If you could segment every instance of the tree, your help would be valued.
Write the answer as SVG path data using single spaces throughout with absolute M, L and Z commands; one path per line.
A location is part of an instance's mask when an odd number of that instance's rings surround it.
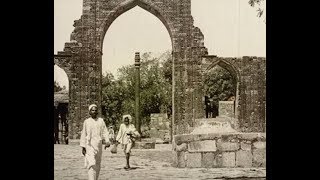
M 65 88 L 61 87 L 59 83 L 55 81 L 54 82 L 54 92 L 58 92 L 64 89 Z
M 229 99 L 230 97 L 235 96 L 236 88 L 236 80 L 232 75 L 231 73 L 219 66 L 216 66 L 207 73 L 205 78 L 204 85 L 205 94 L 207 97 L 207 102 L 205 103 L 210 103 L 210 108 L 214 110 L 213 114 L 217 116 L 218 105 L 219 107 L 219 101 L 224 101 Z
M 264 13 L 264 10 L 261 6 L 261 4 L 266 0 L 249 0 L 249 4 L 251 7 L 255 7 L 258 6 L 257 13 L 257 15 L 260 19 Z M 264 18 L 264 22 L 266 22 L 265 20 Z
M 117 126 L 121 120 L 123 112 L 123 101 L 125 100 L 126 96 L 124 87 L 122 83 L 123 82 L 116 81 L 111 73 L 105 73 L 107 74 L 103 76 L 102 81 L 102 104 L 103 112 L 102 112 L 105 118 L 105 121 L 107 125 L 112 125 L 116 127 L 118 127 Z
M 150 121 L 150 113 L 158 113 L 166 111 L 171 108 L 171 87 L 172 77 L 171 79 L 172 66 L 169 61 L 171 57 L 170 53 L 166 52 L 159 57 L 152 57 L 152 53 L 145 53 L 141 55 L 140 78 L 140 99 L 141 107 L 140 115 L 142 120 L 141 125 L 147 126 Z M 102 81 L 102 104 L 105 108 L 106 123 L 119 126 L 122 114 L 131 114 L 134 118 L 135 92 L 135 69 L 134 65 L 127 65 L 129 66 L 124 66 L 118 69 L 119 77 L 116 81 L 111 73 L 106 73 Z

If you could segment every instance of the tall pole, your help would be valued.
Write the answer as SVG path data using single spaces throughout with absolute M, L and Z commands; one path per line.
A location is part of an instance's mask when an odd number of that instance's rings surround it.
M 140 112 L 140 54 L 141 53 L 137 52 L 135 54 L 135 126 L 136 126 L 139 133 L 141 134 L 141 129 Z

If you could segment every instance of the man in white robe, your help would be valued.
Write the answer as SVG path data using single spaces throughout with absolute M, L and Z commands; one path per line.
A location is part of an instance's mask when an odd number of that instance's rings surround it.
M 98 118 L 97 115 L 97 105 L 93 104 L 89 106 L 89 113 L 91 117 L 85 120 L 83 124 L 83 129 L 81 135 L 80 141 L 80 145 L 82 148 L 82 153 L 85 157 L 85 166 L 88 170 L 88 179 L 91 180 L 98 180 L 100 170 L 102 151 L 102 140 L 105 140 L 106 146 L 105 144 L 105 148 L 109 147 L 110 145 L 109 138 L 109 134 L 106 126 L 105 123 L 102 118 Z

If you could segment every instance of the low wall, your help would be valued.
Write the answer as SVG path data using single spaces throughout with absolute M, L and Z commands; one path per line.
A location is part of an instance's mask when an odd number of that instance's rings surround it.
M 194 168 L 198 168 L 202 167 L 207 168 L 220 168 L 227 167 L 225 168 L 240 167 L 266 167 L 266 133 L 216 133 L 214 134 L 196 134 L 176 135 L 174 136 L 175 166 L 182 168 L 187 167 Z

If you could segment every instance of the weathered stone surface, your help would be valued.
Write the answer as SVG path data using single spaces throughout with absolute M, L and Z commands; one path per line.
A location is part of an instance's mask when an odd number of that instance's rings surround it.
M 216 143 L 216 141 L 214 140 L 205 140 L 203 141 L 198 141 L 190 142 L 188 145 L 188 151 L 191 152 L 213 152 L 217 150 Z
M 222 137 L 223 134 L 221 133 L 211 133 L 209 134 L 186 134 L 178 135 L 174 135 L 174 140 L 177 145 L 179 145 L 183 143 L 187 143 L 195 141 L 212 140 L 218 139 Z
M 239 167 L 252 167 L 252 159 L 253 159 L 251 151 L 248 151 L 240 150 L 236 152 L 236 166 Z
M 259 137 L 259 133 L 240 133 L 242 134 L 238 134 L 238 138 L 242 140 L 247 140 L 251 141 L 255 140 Z
M 221 136 L 222 141 L 228 142 L 226 141 L 238 141 L 238 133 L 235 133 L 232 132 L 228 133 L 223 133 Z
M 185 152 L 177 152 L 177 157 L 178 163 L 177 161 L 177 166 L 181 168 L 186 167 L 186 156 Z
M 214 168 L 222 168 L 223 167 L 222 158 L 222 153 L 218 153 L 220 154 L 216 154 L 214 161 Z
M 252 147 L 252 144 L 251 143 L 241 142 L 240 145 L 242 150 L 251 151 Z
M 168 126 L 169 120 L 167 116 L 167 114 L 163 113 L 162 114 L 158 113 L 153 113 L 151 114 L 150 115 L 150 128 L 154 128 L 158 130 L 169 130 L 169 124 Z
M 217 143 L 217 148 L 218 150 L 223 152 L 226 151 L 235 151 L 239 149 L 239 143 L 225 142 L 222 141 Z
M 234 114 L 234 101 L 219 101 L 219 116 L 224 117 L 232 117 L 236 116 Z
M 266 147 L 266 142 L 256 141 L 258 142 L 254 142 L 253 145 L 253 147 L 257 149 L 265 149 Z
M 182 151 L 186 151 L 188 149 L 188 145 L 186 143 L 182 143 L 184 144 L 178 145 L 176 146 L 176 150 L 177 152 Z
M 206 152 L 208 153 L 202 153 L 202 167 L 208 168 L 212 168 L 216 165 L 215 154 L 211 152 Z
M 235 156 L 235 152 L 223 152 L 222 155 L 222 167 L 235 167 L 236 163 L 235 165 L 236 161 Z
M 135 144 L 132 149 L 155 149 L 155 144 L 157 143 L 153 142 L 135 142 Z
M 253 155 L 253 167 L 266 167 L 266 149 L 254 149 L 252 153 Z
M 201 162 L 202 158 L 201 157 L 201 153 L 186 153 L 187 165 L 187 167 L 194 168 L 201 167 Z
M 200 139 L 197 137 L 199 137 L 198 135 L 184 134 L 182 135 L 176 135 L 174 136 L 174 140 L 177 145 L 181 145 L 182 143 L 186 143 L 194 141 L 197 139 Z

